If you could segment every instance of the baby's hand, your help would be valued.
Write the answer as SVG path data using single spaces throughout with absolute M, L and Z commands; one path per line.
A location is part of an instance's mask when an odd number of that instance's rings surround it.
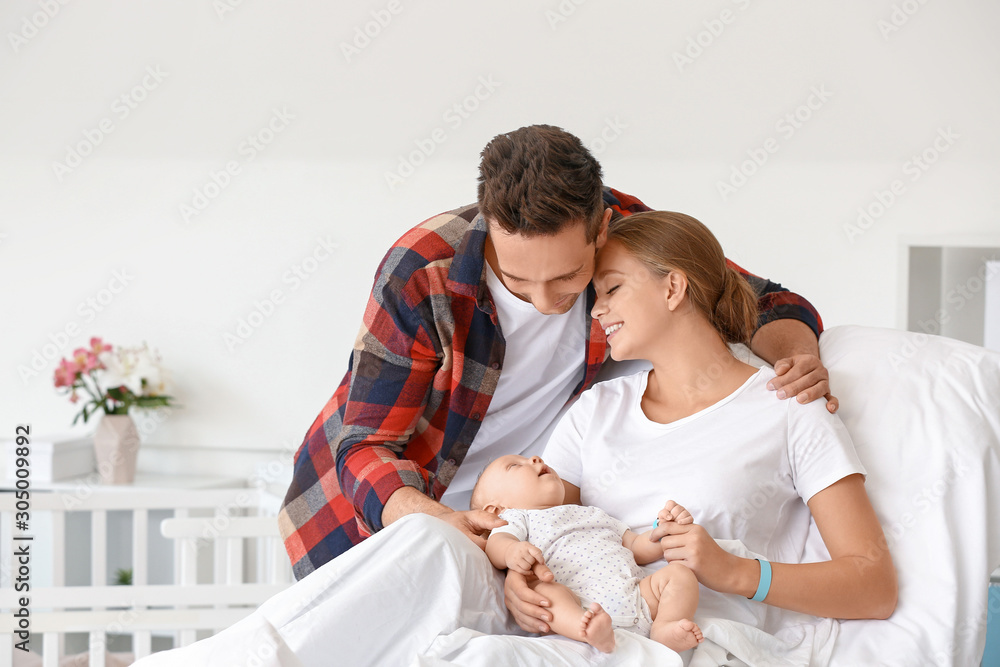
M 505 559 L 507 567 L 523 575 L 528 575 L 532 573 L 534 566 L 544 564 L 543 556 L 541 550 L 528 542 L 521 541 L 510 546 L 507 550 L 505 555 Z
M 689 511 L 682 506 L 671 500 L 668 500 L 663 509 L 658 513 L 657 518 L 660 524 L 667 522 L 673 521 L 680 525 L 690 524 L 693 523 L 693 518 Z

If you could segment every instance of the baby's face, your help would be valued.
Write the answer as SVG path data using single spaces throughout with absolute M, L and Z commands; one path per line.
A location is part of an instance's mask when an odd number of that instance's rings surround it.
M 528 458 L 518 455 L 508 455 L 499 458 L 488 466 L 481 477 L 480 486 L 484 502 L 503 508 L 526 509 L 545 509 L 563 504 L 565 495 L 565 487 L 557 474 L 545 465 L 539 456 Z

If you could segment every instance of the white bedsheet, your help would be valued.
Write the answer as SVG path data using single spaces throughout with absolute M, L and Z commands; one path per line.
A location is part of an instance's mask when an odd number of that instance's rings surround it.
M 1000 355 L 948 339 L 863 327 L 838 327 L 825 332 L 820 345 L 844 419 L 869 474 L 866 485 L 887 536 L 899 573 L 901 602 L 889 621 L 828 621 L 756 637 L 734 622 L 710 618 L 712 603 L 707 595 L 697 617 L 708 638 L 725 649 L 705 644 L 689 665 L 741 664 L 724 654 L 735 651 L 752 664 L 830 664 L 834 667 L 868 665 L 978 665 L 984 647 L 988 576 L 1000 563 Z M 618 648 L 606 656 L 583 644 L 556 637 L 526 637 L 509 621 L 502 600 L 502 579 L 481 553 L 445 523 L 420 515 L 398 522 L 267 602 L 243 622 L 189 648 L 153 655 L 137 665 L 332 665 L 682 665 L 677 654 L 645 638 L 616 630 Z M 816 559 L 826 556 L 820 537 L 813 531 L 811 556 Z

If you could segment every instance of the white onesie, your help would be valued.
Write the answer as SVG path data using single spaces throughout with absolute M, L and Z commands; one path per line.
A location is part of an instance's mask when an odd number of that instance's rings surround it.
M 542 551 L 545 563 L 553 573 L 555 581 L 568 587 L 580 597 L 583 607 L 597 601 L 611 617 L 615 626 L 648 636 L 651 622 L 648 606 L 642 598 L 638 583 L 645 575 L 635 561 L 633 553 L 621 543 L 628 526 L 597 507 L 572 505 L 562 505 L 544 510 L 506 509 L 498 515 L 509 524 L 492 531 L 508 533 L 522 541 L 528 541 Z

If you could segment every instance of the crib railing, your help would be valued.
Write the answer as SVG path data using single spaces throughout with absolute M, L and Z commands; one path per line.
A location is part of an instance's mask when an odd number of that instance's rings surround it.
M 291 584 L 292 577 L 273 517 L 253 516 L 261 505 L 259 493 L 249 489 L 153 491 L 92 488 L 89 493 L 32 492 L 31 516 L 50 515 L 51 530 L 45 535 L 15 532 L 16 499 L 13 493 L 0 493 L 0 570 L 5 574 L 0 596 L 0 667 L 12 666 L 22 620 L 14 616 L 23 596 L 29 600 L 30 648 L 37 653 L 36 639 L 40 636 L 43 667 L 55 667 L 65 652 L 65 633 L 88 632 L 90 666 L 103 667 L 109 635 L 130 635 L 136 660 L 151 653 L 153 634 L 171 635 L 175 647 L 190 644 L 201 634 L 219 631 L 246 616 L 263 601 Z M 132 585 L 108 585 L 108 512 L 123 510 L 132 512 Z M 14 589 L 17 566 L 13 545 L 52 540 L 52 586 L 19 592 Z M 73 512 L 90 513 L 90 586 L 66 586 L 67 547 L 71 556 L 77 546 L 66 544 L 66 517 Z M 173 540 L 173 583 L 149 585 L 149 512 L 170 509 L 174 516 L 162 522 L 162 534 Z M 210 574 L 198 573 L 199 554 L 213 553 L 214 565 Z M 248 572 L 247 560 L 257 563 L 253 572 Z M 32 540 L 14 540 L 31 535 Z

